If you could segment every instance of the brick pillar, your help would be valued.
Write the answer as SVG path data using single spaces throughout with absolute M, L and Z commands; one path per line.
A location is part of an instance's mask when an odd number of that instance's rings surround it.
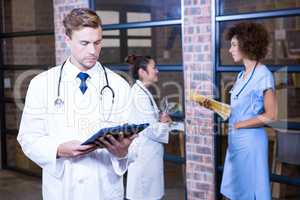
M 201 94 L 213 97 L 213 86 L 214 82 L 213 78 L 214 72 L 212 56 L 212 50 L 211 27 L 211 0 L 183 0 L 183 6 L 183 55 L 185 87 L 186 103 L 185 101 L 186 117 L 186 165 L 187 187 L 187 192 L 188 200 L 215 200 L 215 194 L 214 142 L 213 121 L 213 113 L 188 100 L 188 96 L 191 91 L 195 91 Z
M 55 40 L 56 62 L 57 64 L 61 64 L 70 54 L 69 50 L 64 40 L 64 28 L 62 22 L 65 15 L 73 9 L 75 8 L 84 7 L 88 8 L 89 6 L 89 0 L 54 0 L 54 14 L 55 34 Z

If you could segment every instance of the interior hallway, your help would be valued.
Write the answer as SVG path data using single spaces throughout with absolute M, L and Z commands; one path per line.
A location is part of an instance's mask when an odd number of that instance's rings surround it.
M 42 200 L 42 194 L 41 179 L 38 177 L 34 177 L 22 174 L 14 171 L 4 170 L 0 170 L 0 200 Z M 166 189 L 166 194 L 164 200 L 182 200 L 183 196 L 182 197 L 183 192 L 182 189 L 178 188 L 170 188 Z
M 42 200 L 41 185 L 41 179 L 38 177 L 34 177 L 22 174 L 17 172 L 6 170 L 0 170 L 0 200 Z M 166 195 L 163 200 L 181 200 L 185 198 L 181 195 L 184 193 L 181 188 L 170 188 L 169 189 L 167 185 L 166 191 Z M 292 195 L 287 198 L 273 199 L 274 200 L 299 200 L 299 195 Z

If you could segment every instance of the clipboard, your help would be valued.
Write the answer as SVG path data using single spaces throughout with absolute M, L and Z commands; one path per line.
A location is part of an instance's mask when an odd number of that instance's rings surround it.
M 99 131 L 94 134 L 84 142 L 80 145 L 85 145 L 92 144 L 100 137 L 104 137 L 108 135 L 111 135 L 117 138 L 117 137 L 122 134 L 125 136 L 123 137 L 128 137 L 132 135 L 140 132 L 149 126 L 149 123 L 145 123 L 143 124 L 126 124 L 119 126 L 109 127 L 100 129 Z

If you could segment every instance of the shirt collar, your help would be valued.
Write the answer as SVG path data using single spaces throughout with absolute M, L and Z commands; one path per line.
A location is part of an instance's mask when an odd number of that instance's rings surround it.
M 81 71 L 80 69 L 70 62 L 70 56 L 66 61 L 64 65 L 64 73 L 66 74 L 66 78 L 69 80 L 74 80 L 78 77 L 77 76 Z M 83 72 L 86 73 L 90 76 L 90 78 L 96 77 L 94 76 L 99 75 L 99 72 L 102 71 L 102 68 L 100 63 L 99 62 L 95 62 L 97 63 L 91 68 L 86 71 Z
M 158 120 L 159 116 L 159 110 L 153 97 L 149 90 L 147 89 L 141 81 L 137 80 L 136 79 L 136 83 L 150 99 L 149 100 L 153 103 L 151 103 L 153 107 L 155 114 L 155 116 Z
M 139 81 L 141 80 L 136 80 L 136 83 L 144 90 L 149 94 L 151 94 L 149 90 L 144 86 L 143 82 Z

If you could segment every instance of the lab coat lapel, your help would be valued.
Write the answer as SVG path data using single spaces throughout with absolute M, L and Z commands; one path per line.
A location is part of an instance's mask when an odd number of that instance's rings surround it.
M 149 90 L 145 87 L 141 81 L 137 80 L 136 83 L 136 84 L 140 85 L 138 86 L 142 88 L 140 89 L 147 94 L 145 94 L 149 99 L 150 97 L 150 101 L 152 102 L 154 113 L 156 119 L 159 120 L 159 110 L 157 104 L 156 104 L 154 99 L 152 95 Z

